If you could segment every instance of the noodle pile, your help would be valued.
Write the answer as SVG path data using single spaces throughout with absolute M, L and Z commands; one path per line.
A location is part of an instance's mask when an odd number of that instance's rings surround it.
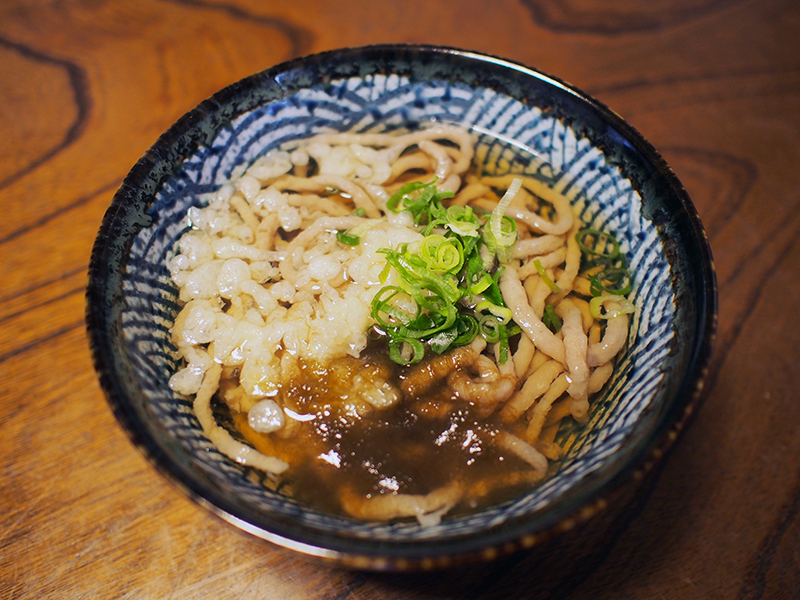
M 404 340 L 389 340 L 395 361 L 407 365 L 399 382 L 378 368 L 347 376 L 344 412 L 356 419 L 445 387 L 451 399 L 474 406 L 481 415 L 494 415 L 503 425 L 492 438 L 500 449 L 521 459 L 528 468 L 524 475 L 530 483 L 546 477 L 550 460 L 560 459 L 561 451 L 554 441 L 560 420 L 569 417 L 582 424 L 588 420 L 591 395 L 601 389 L 613 371 L 613 360 L 626 343 L 631 306 L 620 291 L 598 277 L 602 267 L 587 263 L 587 253 L 602 257 L 608 236 L 583 229 L 567 200 L 537 180 L 517 176 L 486 177 L 470 172 L 474 150 L 469 133 L 455 126 L 441 125 L 406 134 L 322 134 L 291 151 L 272 151 L 215 193 L 206 207 L 189 209 L 190 226 L 168 266 L 183 305 L 171 332 L 184 366 L 169 380 L 172 390 L 194 398 L 194 411 L 207 437 L 229 458 L 272 474 L 284 473 L 292 463 L 238 441 L 215 421 L 210 402 L 215 395 L 257 435 L 290 437 L 298 416 L 286 405 L 287 386 L 308 364 L 335 367 L 341 359 L 359 360 L 373 336 L 389 331 L 379 315 L 411 314 L 419 308 L 409 300 L 398 257 L 417 251 L 432 236 L 453 236 L 459 223 L 426 227 L 397 197 L 412 203 L 429 185 L 446 210 L 480 214 L 484 238 L 478 245 L 486 281 L 503 296 L 500 302 L 477 286 L 457 301 L 459 320 L 467 313 L 504 334 L 498 339 L 481 328 L 443 350 L 426 340 L 423 359 L 413 332 Z M 422 524 L 433 524 L 468 495 L 466 483 L 453 480 L 425 494 L 381 493 L 365 498 L 345 487 L 338 493 L 345 513 L 371 521 L 415 516 Z M 436 298 L 427 295 L 419 301 L 438 307 Z M 394 329 L 407 331 L 405 320 Z

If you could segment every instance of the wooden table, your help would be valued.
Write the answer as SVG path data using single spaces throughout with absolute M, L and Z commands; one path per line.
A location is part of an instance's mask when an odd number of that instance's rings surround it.
M 0 8 L 0 410 L 0 598 L 322 598 L 326 599 L 503 598 L 800 598 L 800 358 L 800 4 L 792 0 L 660 0 L 617 2 L 594 0 L 355 0 L 336 4 L 313 0 L 158 0 L 48 2 L 5 0 Z M 517 60 L 563 78 L 600 99 L 631 122 L 663 153 L 691 194 L 709 234 L 718 270 L 720 298 L 719 340 L 707 387 L 707 400 L 674 452 L 596 546 L 586 549 L 578 536 L 554 546 L 547 561 L 536 550 L 485 566 L 427 575 L 388 575 L 340 571 L 249 538 L 193 504 L 160 477 L 136 451 L 114 419 L 95 379 L 84 329 L 84 289 L 90 248 L 104 211 L 125 174 L 162 131 L 205 97 L 233 81 L 289 58 L 334 47 L 382 42 L 424 42 L 468 48 Z

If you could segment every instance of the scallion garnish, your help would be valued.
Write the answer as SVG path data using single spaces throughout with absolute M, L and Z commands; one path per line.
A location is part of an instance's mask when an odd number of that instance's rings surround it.
M 359 245 L 360 241 L 359 237 L 347 233 L 347 231 L 337 231 L 336 237 L 339 242 L 345 245 L 351 246 L 355 246 Z
M 597 297 L 607 292 L 616 295 L 622 296 L 627 294 L 631 291 L 632 287 L 630 275 L 627 269 L 616 267 L 609 267 L 594 275 L 587 275 L 590 282 L 590 289 L 592 296 Z
M 406 366 L 420 362 L 424 357 L 424 347 L 418 340 L 408 338 L 404 339 L 390 339 L 388 345 L 390 358 L 396 363 Z
M 544 282 L 548 287 L 552 293 L 557 294 L 562 290 L 558 286 L 549 276 L 544 269 L 539 259 L 534 259 L 534 265 L 538 273 Z
M 602 295 L 604 296 L 593 297 L 589 303 L 589 309 L 592 316 L 596 319 L 608 319 L 627 313 L 633 313 L 635 309 L 634 305 L 624 297 L 616 295 Z M 612 303 L 611 307 L 607 306 L 608 302 Z
M 521 186 L 515 182 L 489 217 L 476 214 L 470 207 L 452 206 L 445 208 L 441 200 L 454 196 L 452 192 L 437 190 L 434 182 L 412 182 L 401 187 L 386 203 L 387 210 L 394 212 L 409 211 L 424 237 L 420 243 L 402 245 L 395 249 L 385 248 L 378 251 L 386 255 L 387 264 L 381 275 L 381 282 L 386 283 L 392 271 L 396 273 L 396 284 L 384 286 L 372 300 L 372 316 L 378 327 L 388 338 L 391 359 L 400 364 L 412 364 L 422 359 L 425 344 L 437 354 L 471 342 L 476 335 L 482 335 L 490 343 L 500 342 L 500 360 L 504 363 L 508 356 L 508 338 L 520 332 L 501 296 L 497 282 L 503 266 L 495 268 L 495 256 L 502 263 L 508 259 L 510 248 L 517 236 L 515 221 L 502 214 Z
M 361 237 L 368 231 L 373 228 L 376 224 L 374 220 L 364 220 L 363 222 L 345 231 L 337 231 L 336 236 L 338 241 L 344 245 L 355 246 L 359 245 Z M 364 212 L 364 208 L 360 208 L 353 212 L 353 216 L 363 216 Z
M 620 251 L 619 243 L 615 237 L 598 230 L 589 228 L 585 228 L 578 231 L 575 238 L 582 252 L 587 255 L 596 256 L 606 259 L 614 259 L 619 255 Z
M 609 234 L 595 229 L 587 228 L 581 230 L 574 236 L 584 256 L 584 276 L 590 281 L 590 293 L 595 298 L 608 294 L 621 297 L 629 293 L 632 289 L 632 281 L 630 273 L 626 266 L 625 258 L 620 249 L 620 243 L 615 237 Z
M 510 255 L 510 247 L 517 240 L 516 224 L 514 220 L 503 215 L 511 202 L 520 190 L 523 182 L 521 178 L 514 178 L 511 184 L 493 211 L 490 217 L 488 235 L 485 231 L 485 236 L 492 240 L 491 242 L 495 247 L 491 249 L 496 252 L 501 262 L 507 262 Z
M 464 261 L 464 255 L 463 246 L 457 237 L 446 238 L 445 236 L 433 234 L 425 237 L 420 246 L 419 251 L 420 256 L 434 273 L 452 273 L 456 274 L 460 271 Z
M 412 182 L 403 186 L 387 201 L 386 208 L 393 212 L 409 211 L 412 215 L 416 225 L 432 223 L 446 214 L 446 210 L 441 203 L 441 200 L 454 196 L 452 191 L 436 192 L 435 179 L 429 183 L 417 182 Z
M 554 333 L 558 333 L 562 326 L 562 322 L 555 312 L 554 306 L 547 304 L 545 308 L 542 320 L 543 324 Z

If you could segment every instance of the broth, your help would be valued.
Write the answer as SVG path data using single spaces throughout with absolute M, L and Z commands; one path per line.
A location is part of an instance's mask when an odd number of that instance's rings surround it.
M 561 419 L 588 422 L 591 398 L 611 376 L 614 358 L 627 342 L 631 281 L 616 238 L 582 226 L 568 198 L 547 184 L 547 166 L 509 144 L 475 145 L 473 134 L 456 126 L 440 124 L 405 134 L 321 134 L 290 150 L 267 154 L 214 194 L 206 208 L 189 210 L 191 229 L 179 241 L 179 252 L 167 263 L 184 305 L 173 326 L 173 340 L 186 365 L 169 380 L 174 391 L 194 397 L 194 410 L 204 431 L 223 455 L 276 477 L 296 500 L 324 512 L 372 521 L 416 518 L 422 526 L 437 523 L 443 515 L 471 512 L 512 498 L 553 472 L 563 452 L 554 440 Z M 497 159 L 495 167 L 505 173 L 526 164 L 543 176 L 478 173 L 489 152 Z M 229 410 L 239 437 L 219 426 L 210 405 L 213 395 Z
M 411 368 L 399 366 L 388 359 L 384 342 L 372 341 L 361 358 L 344 358 L 327 367 L 301 362 L 297 374 L 282 388 L 278 399 L 289 416 L 289 426 L 279 434 L 260 434 L 248 427 L 246 414 L 235 414 L 234 419 L 240 432 L 259 450 L 291 462 L 292 468 L 286 479 L 291 495 L 300 502 L 321 511 L 346 516 L 339 491 L 345 487 L 364 499 L 383 494 L 424 495 L 448 482 L 457 481 L 463 486 L 464 496 L 451 514 L 471 512 L 512 498 L 528 488 L 536 478 L 527 463 L 498 447 L 496 440 L 498 432 L 509 428 L 496 412 L 488 417 L 462 400 L 442 382 L 437 382 L 420 397 L 402 397 L 401 401 L 383 410 L 375 410 L 352 398 L 350 385 L 354 377 L 402 381 Z

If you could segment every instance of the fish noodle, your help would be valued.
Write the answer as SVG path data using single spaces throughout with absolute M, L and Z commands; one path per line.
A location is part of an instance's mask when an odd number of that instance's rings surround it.
M 308 178 L 287 177 L 273 184 L 276 189 L 300 191 L 313 191 L 322 192 L 330 188 L 335 188 L 350 195 L 354 205 L 358 208 L 364 209 L 366 216 L 372 218 L 379 218 L 382 214 L 371 198 L 361 186 L 348 178 L 335 175 L 325 175 L 321 174 Z
M 532 310 L 517 273 L 513 267 L 507 266 L 502 273 L 500 280 L 500 290 L 506 303 L 512 311 L 515 321 L 535 345 L 539 349 L 561 363 L 565 362 L 564 344 L 545 326 L 541 320 Z
M 500 447 L 511 452 L 532 466 L 536 475 L 540 478 L 544 478 L 547 472 L 548 464 L 546 457 L 531 445 L 514 435 L 502 430 L 497 437 L 497 442 Z
M 409 155 L 399 157 L 392 165 L 392 169 L 390 177 L 385 183 L 391 183 L 408 171 L 415 170 L 420 170 L 430 172 L 433 170 L 434 162 L 429 155 L 423 152 L 419 152 Z
M 541 319 L 544 313 L 546 301 L 552 292 L 550 288 L 544 280 L 537 274 L 528 277 L 525 281 L 524 285 L 528 299 L 529 304 L 534 313 Z
M 445 181 L 450 174 L 453 163 L 443 146 L 441 146 L 430 140 L 423 140 L 418 143 L 419 148 L 431 156 L 435 164 L 435 176 L 441 181 Z
M 585 422 L 589 410 L 588 393 L 589 367 L 587 363 L 587 355 L 588 341 L 583 329 L 581 311 L 570 300 L 563 300 L 555 310 L 563 319 L 562 333 L 570 384 L 567 391 L 572 398 L 571 411 L 574 418 L 580 422 Z
M 603 337 L 599 343 L 591 344 L 588 349 L 588 364 L 591 366 L 597 366 L 610 361 L 618 354 L 625 344 L 627 340 L 628 330 L 628 315 L 623 313 L 608 319 Z
M 580 268 L 581 256 L 581 251 L 576 239 L 576 235 L 581 225 L 577 220 L 569 233 L 566 240 L 567 248 L 565 258 L 565 266 L 563 271 L 556 281 L 556 285 L 562 290 L 562 294 L 566 295 L 567 291 L 572 289 L 574 280 Z
M 572 401 L 571 397 L 567 396 L 553 403 L 550 410 L 547 415 L 543 427 L 542 432 L 551 426 L 558 425 L 560 421 L 569 416 L 571 416 L 571 405 Z
M 229 201 L 231 205 L 239 214 L 244 222 L 251 230 L 254 236 L 255 236 L 260 224 L 259 221 L 253 212 L 247 200 L 242 196 L 238 194 L 234 194 Z
M 453 171 L 457 173 L 463 173 L 470 167 L 474 153 L 471 135 L 461 127 L 446 124 L 443 124 L 402 135 L 382 134 L 354 134 L 350 133 L 320 134 L 309 139 L 307 143 L 319 143 L 343 145 L 349 145 L 354 143 L 366 146 L 380 146 L 392 149 L 389 162 L 397 160 L 405 149 L 417 145 L 424 140 L 450 140 L 459 146 L 460 156 L 453 166 Z
M 563 247 L 555 250 L 547 254 L 531 258 L 518 269 L 518 277 L 523 280 L 539 271 L 536 265 L 537 260 L 542 269 L 551 269 L 564 263 L 567 251 Z
M 480 198 L 492 190 L 491 188 L 481 183 L 469 183 L 458 192 L 451 201 L 451 205 L 464 206 L 474 200 Z
M 406 395 L 414 397 L 423 393 L 433 385 L 447 377 L 451 372 L 473 364 L 477 360 L 486 344 L 482 337 L 476 337 L 471 344 L 452 350 L 445 354 L 435 357 L 430 360 L 415 367 L 407 373 L 400 386 Z
M 547 391 L 529 412 L 530 418 L 526 432 L 525 437 L 529 443 L 533 443 L 537 441 L 554 402 L 560 398 L 566 391 L 570 383 L 569 379 L 565 373 L 561 373 L 552 383 Z
M 518 208 L 512 205 L 506 209 L 505 214 L 524 223 L 533 229 L 542 233 L 558 235 L 567 233 L 573 225 L 574 217 L 571 205 L 567 198 L 541 182 L 529 177 L 522 178 L 524 187 L 538 197 L 553 205 L 557 215 L 557 220 L 552 222 L 534 212 Z M 516 175 L 504 175 L 504 176 L 484 178 L 484 182 L 495 187 L 508 187 L 514 179 L 520 177 Z
M 253 448 L 233 439 L 230 433 L 217 424 L 212 413 L 210 402 L 218 387 L 222 369 L 220 365 L 215 363 L 207 370 L 201 386 L 195 397 L 193 405 L 195 414 L 200 422 L 203 431 L 221 453 L 240 464 L 253 467 L 269 473 L 279 474 L 285 471 L 289 466 L 286 462 L 274 457 L 266 456 Z
M 547 391 L 555 379 L 563 370 L 563 365 L 554 360 L 549 360 L 527 378 L 521 389 L 509 400 L 503 408 L 500 414 L 502 419 L 506 422 L 513 422 L 533 405 L 535 401 Z
M 563 237 L 548 234 L 532 238 L 522 239 L 518 240 L 512 248 L 511 255 L 512 258 L 527 258 L 533 256 L 538 256 L 552 252 L 562 247 L 564 243 Z
M 518 378 L 522 378 L 527 371 L 535 352 L 535 347 L 528 336 L 522 335 L 519 340 L 517 351 L 514 353 L 513 358 L 515 373 Z
M 479 407 L 479 412 L 484 415 L 491 413 L 498 404 L 508 399 L 514 391 L 518 380 L 514 373 L 501 373 L 494 361 L 481 354 L 471 365 L 452 371 L 448 377 L 448 384 L 463 400 L 473 403 Z M 473 379 L 467 371 L 470 367 L 478 372 L 478 377 Z
M 255 245 L 258 248 L 265 251 L 273 250 L 275 246 L 275 236 L 280 225 L 279 219 L 277 215 L 273 213 L 266 216 L 259 224 L 255 233 L 256 238 Z
M 588 390 L 590 394 L 600 391 L 613 373 L 614 367 L 612 363 L 608 362 L 596 367 L 592 372 L 589 378 L 588 385 Z
M 340 499 L 344 510 L 352 516 L 367 521 L 385 521 L 408 517 L 424 518 L 424 516 L 436 513 L 439 517 L 457 503 L 462 494 L 461 486 L 455 483 L 451 483 L 424 495 L 391 493 L 379 494 L 367 498 L 357 494 L 347 487 L 343 487 L 340 494 Z M 435 524 L 428 521 L 427 525 Z

